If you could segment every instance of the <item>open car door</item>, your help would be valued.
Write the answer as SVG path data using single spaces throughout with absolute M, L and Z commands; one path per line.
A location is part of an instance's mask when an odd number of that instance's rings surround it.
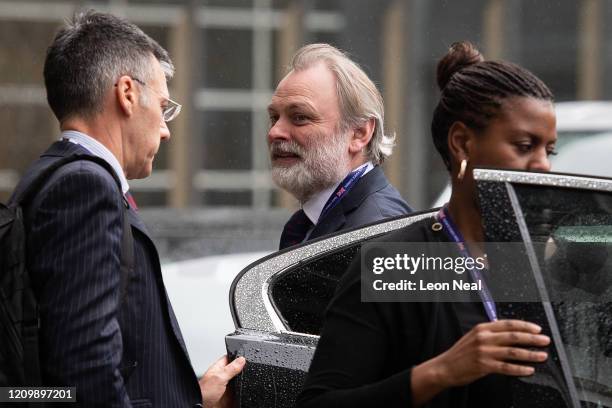
M 421 219 L 433 215 L 431 211 L 415 213 L 305 243 L 271 255 L 245 268 L 234 280 L 230 293 L 230 306 L 237 331 L 225 337 L 229 356 L 245 356 L 248 364 L 234 382 L 235 399 L 239 407 L 293 407 L 306 375 L 319 337 L 324 311 L 332 297 L 338 281 L 356 254 L 361 243 L 385 233 L 401 228 Z
M 505 301 L 497 303 L 499 318 L 516 318 L 534 322 L 542 326 L 545 333 L 551 336 L 548 362 L 537 365 L 535 376 L 513 379 L 513 407 L 612 407 L 612 180 L 574 175 L 491 170 L 475 170 L 487 242 L 522 242 L 525 246 L 525 258 L 516 258 L 516 251 L 497 267 L 510 276 L 506 271 L 513 271 L 512 279 L 502 279 L 506 284 L 493 290 Z
M 548 362 L 537 366 L 535 376 L 513 380 L 512 407 L 612 407 L 611 286 L 612 260 L 609 256 L 612 243 L 612 180 L 566 175 L 477 169 L 474 173 L 478 188 L 487 241 L 495 243 L 514 243 L 522 248 L 521 257 L 496 258 L 497 267 L 508 270 L 501 282 L 511 282 L 493 288 L 500 317 L 522 319 L 540 324 L 552 340 Z M 307 243 L 271 255 L 249 266 L 235 279 L 230 292 L 230 302 L 236 331 L 225 338 L 229 356 L 246 356 L 247 364 L 243 372 L 234 382 L 235 399 L 240 407 L 292 407 L 301 388 L 317 343 L 325 308 L 332 296 L 338 281 L 362 244 L 373 238 L 433 215 L 432 210 L 381 222 Z

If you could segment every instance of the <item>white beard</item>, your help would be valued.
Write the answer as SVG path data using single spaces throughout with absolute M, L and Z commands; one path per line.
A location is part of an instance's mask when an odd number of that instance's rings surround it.
M 350 171 L 350 159 L 348 155 L 348 138 L 344 134 L 335 134 L 325 143 L 314 143 L 307 147 L 302 147 L 293 141 L 281 142 L 276 142 L 270 145 L 270 153 L 279 152 L 287 152 L 299 155 L 301 159 L 296 164 L 289 167 L 276 166 L 272 162 L 272 179 L 276 185 L 290 193 L 302 203 L 306 201 L 316 193 L 339 183 Z M 313 140 L 320 139 L 314 136 Z

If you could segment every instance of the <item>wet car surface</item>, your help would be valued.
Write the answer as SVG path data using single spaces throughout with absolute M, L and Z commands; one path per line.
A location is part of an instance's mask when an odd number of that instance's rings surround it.
M 532 288 L 530 301 L 506 302 L 498 305 L 500 317 L 517 318 L 537 322 L 552 339 L 547 363 L 537 366 L 535 376 L 515 380 L 512 405 L 516 407 L 612 407 L 612 256 L 612 179 L 559 174 L 477 169 L 474 174 L 478 186 L 487 242 L 521 242 L 525 254 L 523 258 L 508 261 L 522 266 L 523 273 L 513 278 L 513 289 Z M 382 222 L 303 244 L 264 258 L 242 271 L 233 283 L 230 293 L 230 303 L 236 331 L 226 337 L 227 350 L 232 355 L 244 355 L 249 363 L 234 385 L 236 401 L 240 407 L 293 407 L 308 369 L 318 339 L 323 313 L 339 279 L 363 242 L 432 215 L 431 210 Z M 585 275 L 594 281 L 585 286 Z M 576 254 L 590 254 L 580 259 Z

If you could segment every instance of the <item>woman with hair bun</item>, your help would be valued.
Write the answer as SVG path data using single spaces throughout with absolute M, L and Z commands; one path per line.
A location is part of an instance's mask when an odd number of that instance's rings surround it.
M 469 407 L 503 407 L 512 405 L 510 380 L 514 377 L 529 376 L 534 373 L 533 364 L 543 362 L 548 358 L 545 348 L 550 341 L 536 324 L 518 320 L 498 320 L 494 300 L 483 290 L 478 303 L 382 303 L 361 301 L 360 256 L 357 257 L 339 284 L 334 297 L 327 311 L 321 335 L 304 388 L 298 400 L 298 407 Z M 549 156 L 555 152 L 556 124 L 552 93 L 544 83 L 528 70 L 509 62 L 485 60 L 477 49 L 468 42 L 454 43 L 437 65 L 437 79 L 441 94 L 433 116 L 431 128 L 434 143 L 451 175 L 452 193 L 450 201 L 436 215 L 384 236 L 377 242 L 427 242 L 457 245 L 458 253 L 474 257 L 482 254 L 483 230 L 472 169 L 477 166 L 522 170 L 549 171 Z

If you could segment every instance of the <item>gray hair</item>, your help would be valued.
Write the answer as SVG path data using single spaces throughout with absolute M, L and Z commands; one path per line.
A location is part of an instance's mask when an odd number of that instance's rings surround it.
M 55 115 L 60 122 L 72 116 L 78 115 L 89 117 L 103 110 L 104 95 L 115 83 L 120 76 L 129 75 L 146 83 L 152 78 L 151 56 L 158 60 L 167 79 L 171 78 L 174 72 L 174 66 L 166 50 L 134 24 L 113 15 L 90 10 L 83 13 L 78 13 L 60 29 L 47 51 L 44 69 L 44 76 L 48 102 Z
M 358 64 L 353 61 L 344 53 L 338 49 L 328 44 L 309 44 L 298 50 L 291 61 L 289 69 L 297 72 L 311 67 L 322 60 L 336 77 L 338 99 L 342 120 L 343 129 L 359 126 L 371 118 L 375 118 L 375 128 L 370 142 L 367 147 L 366 156 L 375 164 L 381 164 L 392 152 L 394 145 L 395 135 L 384 135 L 384 107 L 382 97 L 376 86 Z

